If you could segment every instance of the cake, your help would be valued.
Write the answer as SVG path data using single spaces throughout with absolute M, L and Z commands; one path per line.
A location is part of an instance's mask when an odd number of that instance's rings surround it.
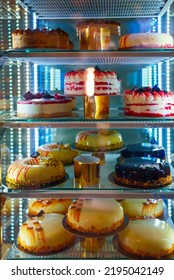
M 170 167 L 168 163 L 164 160 L 158 159 L 160 158 L 142 157 L 131 157 L 118 161 L 115 167 L 115 169 L 114 178 L 116 183 L 120 185 L 131 187 L 145 188 L 148 189 L 148 188 L 161 187 L 171 183 L 172 181 L 172 177 Z
M 80 149 L 82 150 L 93 151 L 108 151 L 118 149 L 122 147 L 123 146 L 123 142 L 121 134 L 118 131 L 114 130 L 103 129 L 99 130 L 86 130 L 78 132 L 75 138 L 75 146 Z
M 61 97 L 56 95 L 52 96 L 47 93 L 42 93 L 32 94 L 31 92 L 27 92 L 24 96 L 25 100 L 18 100 L 17 103 L 17 117 L 30 118 L 37 118 L 56 117 L 71 116 L 72 110 L 72 99 L 68 98 L 61 96 Z
M 169 92 L 161 90 L 156 86 L 152 87 L 154 88 L 148 87 L 136 88 L 132 90 L 126 90 L 124 94 L 124 114 L 130 116 L 154 117 L 173 116 L 174 116 L 174 94 L 171 92 Z
M 159 258 L 168 254 L 172 253 L 174 250 L 174 230 L 167 222 L 154 218 L 156 219 L 146 219 L 134 220 L 130 221 L 128 225 L 124 230 L 119 233 L 118 241 L 120 246 L 126 253 L 139 257 L 146 257 Z
M 124 212 L 129 218 L 130 219 L 139 219 L 150 218 L 154 218 L 158 217 L 162 215 L 164 210 L 163 204 L 163 200 L 161 199 L 126 199 L 120 202 L 121 206 L 122 205 Z
M 114 43 L 112 39 L 112 38 L 116 39 L 116 35 L 120 35 L 120 25 L 118 22 L 110 20 L 111 21 L 107 20 L 102 19 L 104 20 L 88 20 L 78 23 L 76 27 L 77 34 L 79 38 L 80 42 L 80 49 L 83 50 L 107 50 L 112 48 Z
M 53 29 L 49 31 L 45 28 L 41 30 L 39 29 L 33 29 L 35 30 L 28 29 L 24 30 L 22 29 L 18 29 L 13 32 L 12 33 L 12 49 L 31 48 L 51 48 L 64 49 L 68 49 L 72 48 L 72 44 L 69 43 L 69 38 L 67 33 L 59 28 L 55 30 Z
M 117 229 L 121 226 L 124 220 L 124 216 L 122 206 L 114 199 L 80 199 L 71 203 L 66 216 L 66 223 L 74 230 L 86 233 L 91 233 L 98 234 L 109 233 Z
M 31 189 L 40 188 L 48 186 L 59 182 L 65 178 L 65 171 L 64 166 L 62 162 L 55 159 L 56 158 L 44 157 L 35 157 L 37 158 L 27 157 L 29 158 L 24 158 L 20 160 L 14 161 L 8 168 L 6 178 L 6 183 L 9 188 L 14 189 L 27 189 L 25 188 Z
M 66 214 L 69 207 L 72 201 L 71 199 L 61 199 L 51 198 L 48 198 L 44 199 L 29 199 L 28 208 L 28 215 L 31 216 L 37 216 L 44 213 L 44 214 L 55 213 L 62 214 Z
M 65 216 L 61 214 L 45 214 L 40 217 L 36 217 L 30 218 L 23 223 L 19 231 L 17 239 L 17 245 L 20 250 L 28 252 L 32 254 L 50 254 L 54 253 L 71 245 L 75 240 L 73 235 L 63 228 L 62 224 L 62 220 Z
M 146 143 L 137 143 L 135 144 L 131 144 L 126 146 L 126 148 L 121 151 L 121 157 L 125 157 L 124 158 L 135 156 L 136 157 L 154 157 L 162 159 L 165 159 L 166 157 L 166 153 L 164 147 L 162 147 L 156 144 Z
M 117 79 L 117 74 L 113 71 L 102 71 L 97 67 L 95 68 L 94 77 L 94 95 L 114 95 L 118 93 L 120 88 L 120 80 Z M 84 95 L 86 91 L 85 92 L 85 87 L 87 76 L 87 71 L 84 69 L 78 69 L 80 70 L 71 71 L 66 73 L 64 79 L 64 91 L 65 95 L 71 95 L 69 96 L 78 95 Z
M 59 160 L 64 164 L 72 164 L 74 160 L 74 156 L 75 158 L 79 153 L 78 151 L 71 149 L 69 144 L 55 143 L 51 143 L 53 144 L 46 144 L 39 147 L 37 151 L 38 152 L 40 156 L 46 156 L 55 158 Z
M 174 42 L 173 38 L 170 34 L 162 33 L 132 33 L 134 34 L 130 34 L 122 36 L 121 36 L 119 44 L 119 48 L 121 49 L 138 48 L 173 48 L 174 46 Z

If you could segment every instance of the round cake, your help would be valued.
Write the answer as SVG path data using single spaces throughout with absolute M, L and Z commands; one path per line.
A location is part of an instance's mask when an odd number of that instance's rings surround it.
M 102 71 L 97 67 L 95 68 L 94 77 L 94 95 L 114 95 L 118 93 L 120 89 L 120 80 L 117 79 L 117 74 L 113 71 Z M 65 74 L 64 83 L 64 89 L 65 95 L 84 95 L 86 91 L 85 88 L 87 71 L 84 69 L 80 69 L 75 71 L 71 71 Z
M 71 116 L 72 110 L 72 102 L 71 98 L 67 98 L 62 96 L 55 95 L 55 97 L 52 96 L 47 93 L 42 93 L 32 94 L 31 92 L 27 92 L 24 96 L 25 100 L 18 100 L 17 103 L 17 117 L 32 118 L 36 118 L 41 117 L 42 118 L 50 117 L 54 117 Z
M 125 158 L 116 163 L 114 177 L 116 183 L 121 185 L 130 187 L 147 188 L 161 187 L 166 185 L 172 182 L 172 177 L 170 168 L 169 164 L 165 161 L 158 158 L 142 157 L 132 157 L 128 158 Z
M 173 38 L 170 34 L 162 33 L 132 33 L 134 34 L 130 34 L 122 36 L 121 36 L 119 44 L 119 48 L 121 49 L 138 48 L 173 48 L 174 46 L 174 42 Z
M 22 251 L 26 251 L 33 254 L 49 254 L 54 253 L 70 245 L 74 242 L 74 236 L 63 228 L 62 224 L 62 220 L 65 215 L 59 214 L 46 214 L 40 217 L 34 217 L 29 219 L 23 223 L 20 229 L 17 240 L 18 248 L 22 250 Z
M 75 142 L 75 146 L 80 149 L 82 150 L 93 151 L 108 151 L 118 149 L 122 147 L 123 146 L 123 142 L 121 134 L 118 131 L 114 130 L 102 129 L 100 130 L 85 130 L 80 132 L 76 135 Z
M 122 206 L 118 202 L 113 199 L 82 199 L 72 202 L 68 210 L 66 218 L 66 223 L 73 229 L 81 232 L 99 234 L 107 233 L 111 232 L 115 230 L 120 226 L 121 226 L 124 220 L 124 215 Z
M 69 207 L 72 201 L 73 200 L 67 199 L 60 199 L 52 198 L 48 198 L 46 199 L 29 199 L 28 206 L 28 215 L 31 216 L 37 216 L 41 214 L 42 213 L 48 214 L 51 213 L 66 214 Z
M 172 253 L 174 250 L 174 230 L 169 224 L 164 221 L 157 219 L 141 219 L 139 220 L 134 220 L 130 221 L 127 227 L 122 231 L 119 234 L 118 240 L 119 244 L 123 250 L 129 254 L 136 256 L 144 257 L 148 257 L 159 258 L 168 254 Z
M 69 49 L 73 46 L 69 42 L 68 34 L 64 31 L 59 28 L 55 30 L 53 29 L 49 31 L 45 28 L 41 30 L 39 29 L 30 30 L 32 29 L 25 29 L 27 30 L 19 29 L 15 30 L 12 34 L 12 48 L 16 49 L 27 48 L 50 48 L 65 49 Z
M 174 94 L 171 92 L 164 91 L 160 89 L 156 86 L 152 87 L 154 88 L 148 87 L 144 87 L 136 89 L 136 88 L 132 90 L 126 90 L 124 94 L 124 114 L 130 116 L 154 117 L 170 116 L 174 116 Z
M 162 147 L 156 144 L 146 143 L 137 143 L 135 144 L 131 144 L 126 146 L 126 148 L 121 151 L 121 156 L 125 158 L 134 156 L 137 157 L 154 157 L 162 159 L 165 159 L 166 157 L 166 153 L 164 147 Z
M 29 157 L 30 158 L 25 158 L 21 160 L 18 160 L 12 163 L 8 168 L 6 178 L 6 183 L 9 188 L 13 189 L 30 188 L 28 189 L 40 188 L 48 186 L 52 184 L 60 182 L 65 176 L 65 171 L 64 166 L 62 162 L 50 157 L 39 157 L 35 158 Z
M 56 159 L 61 161 L 64 164 L 72 164 L 74 160 L 74 156 L 75 157 L 80 154 L 79 153 L 78 151 L 71 149 L 69 144 L 55 143 L 51 143 L 53 144 L 46 144 L 39 147 L 37 151 L 39 154 L 39 155 L 43 156 L 56 158 Z
M 151 218 L 155 218 L 161 216 L 163 213 L 163 200 L 161 199 L 126 199 L 120 202 L 121 206 L 122 205 L 124 212 L 129 218 L 130 219 L 136 219 Z

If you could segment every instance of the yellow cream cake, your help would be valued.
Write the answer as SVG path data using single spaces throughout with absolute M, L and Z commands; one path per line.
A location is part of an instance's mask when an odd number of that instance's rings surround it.
M 75 158 L 79 153 L 79 152 L 70 148 L 70 144 L 54 143 L 50 144 L 46 144 L 39 147 L 37 151 L 41 156 L 51 157 L 56 158 L 56 159 L 61 161 L 64 164 L 72 164 L 74 160 L 74 156 Z
M 122 147 L 123 146 L 123 142 L 121 134 L 117 131 L 115 130 L 101 129 L 99 130 L 87 130 L 81 131 L 76 135 L 75 142 L 75 146 L 80 149 L 84 150 L 93 151 L 106 151 L 118 149 Z
M 12 189 L 27 188 L 41 188 L 60 181 L 61 180 L 65 177 L 65 171 L 63 163 L 53 158 L 47 157 L 40 157 L 34 158 L 30 157 L 32 158 L 25 158 L 21 160 L 18 160 L 11 164 L 7 170 L 6 181 L 7 186 Z
M 62 224 L 62 220 L 65 215 L 59 214 L 46 214 L 40 217 L 34 217 L 29 219 L 23 223 L 20 229 L 17 240 L 18 248 L 25 251 L 30 252 L 34 254 L 50 254 L 58 251 L 70 245 L 74 240 L 74 235 L 65 230 Z
M 46 214 L 53 213 L 66 214 L 69 207 L 72 201 L 73 200 L 67 199 L 60 199 L 52 198 L 48 198 L 46 199 L 29 199 L 28 206 L 28 215 L 31 216 L 36 216 L 40 214 L 41 212 Z
M 124 251 L 128 253 L 136 256 L 145 257 L 159 258 L 168 254 L 172 253 L 174 250 L 174 229 L 166 222 L 156 218 L 154 219 L 149 219 L 131 220 L 128 225 L 124 230 L 119 233 L 118 241 L 120 246 L 122 247 Z
M 130 219 L 138 219 L 151 217 L 152 218 L 158 217 L 163 214 L 163 200 L 161 199 L 126 199 L 120 202 L 121 206 L 122 205 L 124 212 L 129 218 Z
M 113 199 L 81 199 L 73 202 L 70 206 L 67 213 L 66 220 L 67 224 L 73 229 L 81 232 L 98 234 L 107 233 L 115 230 L 123 223 L 124 219 L 123 208 L 118 202 Z

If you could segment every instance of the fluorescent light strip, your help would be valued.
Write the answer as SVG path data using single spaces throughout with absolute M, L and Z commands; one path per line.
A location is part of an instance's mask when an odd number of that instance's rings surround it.
M 168 8 L 166 15 L 167 19 L 166 17 L 166 33 L 169 34 L 170 34 L 170 8 Z
M 36 29 L 37 27 L 37 18 L 36 13 L 33 13 L 33 29 Z
M 158 131 L 158 144 L 161 146 L 163 146 L 163 141 L 162 128 L 159 128 Z
M 37 93 L 38 91 L 38 66 L 35 62 L 34 64 L 34 93 Z
M 31 139 L 30 132 L 30 128 L 27 128 L 27 157 L 30 157 L 31 153 Z
M 166 83 L 166 90 L 169 91 L 170 91 L 170 63 L 168 60 L 166 63 L 166 73 L 165 71 L 166 75 L 165 77 Z
M 162 64 L 160 61 L 158 64 L 158 87 L 162 89 Z
M 167 158 L 169 163 L 171 163 L 171 129 L 169 128 L 167 128 L 167 146 L 166 151 L 167 149 L 166 153 L 167 151 Z

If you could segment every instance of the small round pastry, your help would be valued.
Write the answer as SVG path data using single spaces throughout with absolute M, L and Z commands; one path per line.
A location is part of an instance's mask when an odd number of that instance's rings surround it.
M 72 244 L 75 240 L 74 235 L 65 230 L 62 225 L 62 222 L 64 215 L 60 214 L 46 214 L 39 217 L 34 217 L 29 219 L 23 223 L 19 231 L 17 240 L 18 248 L 23 251 L 26 251 L 33 254 L 51 254 L 56 252 Z
M 124 212 L 129 218 L 130 219 L 139 219 L 150 218 L 154 218 L 158 217 L 162 215 L 164 210 L 163 207 L 163 200 L 161 199 L 126 199 L 120 202 L 121 206 L 122 205 Z
M 115 166 L 115 170 L 114 177 L 116 183 L 125 186 L 131 187 L 146 188 L 144 189 L 150 188 L 161 187 L 171 183 L 172 181 L 172 176 L 169 163 L 164 160 L 158 159 L 160 158 L 142 157 L 131 157 L 119 160 Z
M 121 148 L 123 146 L 123 142 L 121 134 L 118 131 L 114 130 L 103 129 L 99 130 L 85 130 L 80 132 L 76 135 L 75 142 L 75 146 L 78 148 L 82 150 L 93 151 L 109 151 Z
M 165 255 L 172 253 L 174 250 L 174 229 L 166 222 L 156 218 L 154 219 L 149 219 L 131 220 L 128 225 L 124 230 L 120 232 L 118 236 L 118 240 L 119 244 L 124 251 L 135 256 L 159 258 Z
M 61 161 L 62 163 L 66 165 L 67 164 L 72 164 L 74 160 L 74 156 L 75 158 L 78 154 L 79 156 L 79 152 L 70 148 L 70 144 L 54 143 L 50 144 L 46 144 L 39 147 L 37 151 L 41 156 L 52 157 L 56 159 Z
M 104 246 L 105 242 L 105 238 L 92 238 L 86 237 L 88 238 L 84 238 L 80 240 L 80 246 L 85 250 L 88 252 L 93 252 L 93 253 L 98 251 L 99 250 Z
M 29 157 L 30 158 L 25 158 L 21 160 L 18 160 L 12 163 L 7 170 L 6 181 L 7 186 L 12 189 L 29 188 L 29 189 L 40 188 L 56 183 L 63 179 L 65 176 L 65 171 L 64 166 L 62 162 L 50 157 L 39 157 L 35 158 Z
M 117 229 L 123 223 L 124 219 L 124 215 L 122 206 L 114 199 L 82 199 L 72 202 L 68 210 L 66 218 L 66 223 L 73 229 L 81 232 L 88 233 L 102 234 L 111 232 Z
M 28 215 L 31 216 L 36 216 L 41 214 L 39 213 L 43 213 L 47 214 L 51 213 L 66 214 L 69 207 L 72 201 L 73 200 L 67 199 L 59 199 L 49 198 L 47 199 L 29 199 L 28 204 Z

